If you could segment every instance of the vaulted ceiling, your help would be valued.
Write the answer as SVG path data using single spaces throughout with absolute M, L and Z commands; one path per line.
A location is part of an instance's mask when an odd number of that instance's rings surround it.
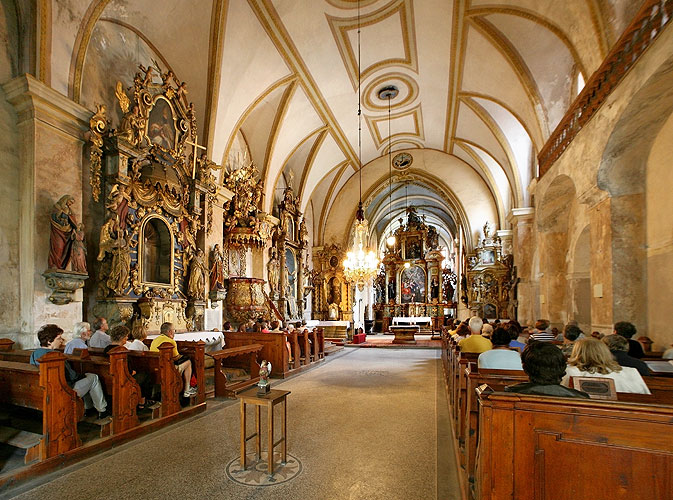
M 453 0 L 360 0 L 326 0 L 164 0 L 159 4 L 152 0 L 54 0 L 52 16 L 52 86 L 92 109 L 97 101 L 111 96 L 115 79 L 130 79 L 138 63 L 158 62 L 186 82 L 198 112 L 202 140 L 213 160 L 222 164 L 248 154 L 262 174 L 265 185 L 264 208 L 270 212 L 283 187 L 291 183 L 306 212 L 314 244 L 343 240 L 354 214 L 360 191 L 359 167 L 362 163 L 362 190 L 375 240 L 386 232 L 404 204 L 414 204 L 442 227 L 448 238 L 462 226 L 468 237 L 488 219 L 504 230 L 509 209 L 530 205 L 529 184 L 536 175 L 536 156 L 586 80 L 598 66 L 640 5 L 632 0 Z M 389 189 L 388 146 L 394 155 L 405 150 L 417 159 L 409 172 L 395 172 Z M 358 23 L 360 27 L 362 119 L 361 163 L 358 142 Z M 379 98 L 378 91 L 389 84 L 398 87 L 399 95 L 390 102 L 390 134 L 388 102 Z

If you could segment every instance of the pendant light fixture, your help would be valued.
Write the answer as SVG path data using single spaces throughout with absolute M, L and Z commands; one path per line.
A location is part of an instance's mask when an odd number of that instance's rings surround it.
M 358 60 L 358 132 L 359 200 L 352 245 L 344 262 L 344 276 L 347 282 L 356 284 L 361 291 L 373 278 L 377 274 L 379 262 L 374 251 L 367 249 L 365 245 L 369 235 L 368 223 L 365 218 L 362 203 L 362 157 L 361 96 L 361 56 L 360 27 L 360 1 L 358 0 L 358 23 L 357 38 Z
M 392 154 L 391 119 L 391 100 L 397 96 L 399 92 L 398 87 L 391 85 L 383 88 L 379 91 L 378 95 L 381 100 L 388 99 L 388 160 L 389 168 L 389 211 L 390 223 L 392 223 Z M 391 248 L 395 246 L 396 240 L 391 227 L 391 232 L 386 241 L 387 245 Z

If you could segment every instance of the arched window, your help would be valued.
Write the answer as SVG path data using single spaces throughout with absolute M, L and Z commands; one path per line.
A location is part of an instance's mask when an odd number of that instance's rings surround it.
M 142 282 L 171 285 L 173 263 L 172 252 L 172 237 L 169 227 L 163 219 L 156 217 L 150 217 L 143 225 L 142 235 L 141 264 Z

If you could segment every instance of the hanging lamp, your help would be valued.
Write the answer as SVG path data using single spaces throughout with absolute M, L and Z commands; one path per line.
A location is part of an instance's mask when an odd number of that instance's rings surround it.
M 361 79 L 360 4 L 358 0 L 358 26 L 357 37 L 358 59 L 358 142 L 359 184 L 359 201 L 355 224 L 353 239 L 351 247 L 344 262 L 344 276 L 347 282 L 356 284 L 360 290 L 364 290 L 365 285 L 371 282 L 378 271 L 379 262 L 375 252 L 366 248 L 366 242 L 369 234 L 368 223 L 365 218 L 362 203 L 362 162 L 361 151 L 362 147 L 361 120 Z
M 392 154 L 391 119 L 391 100 L 397 96 L 399 92 L 398 87 L 391 85 L 383 88 L 378 92 L 378 96 L 381 100 L 388 99 L 388 153 L 389 175 L 389 211 L 390 223 L 392 223 Z M 391 232 L 386 241 L 387 245 L 391 248 L 395 246 L 396 240 L 395 236 L 391 228 Z

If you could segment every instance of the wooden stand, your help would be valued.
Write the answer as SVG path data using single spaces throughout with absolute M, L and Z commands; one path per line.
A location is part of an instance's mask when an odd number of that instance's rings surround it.
M 286 398 L 290 391 L 272 390 L 267 394 L 262 396 L 258 395 L 256 389 L 251 389 L 237 395 L 241 402 L 240 410 L 241 422 L 240 453 L 241 453 L 240 462 L 242 468 L 246 470 L 246 445 L 248 440 L 255 438 L 256 459 L 261 457 L 261 407 L 265 406 L 267 410 L 268 438 L 267 455 L 269 476 L 274 474 L 274 448 L 282 443 L 282 458 L 281 463 L 287 463 L 287 409 Z M 275 405 L 283 403 L 283 411 L 281 415 L 281 438 L 274 443 L 274 425 L 273 412 Z M 255 433 L 246 437 L 246 404 L 255 405 Z

